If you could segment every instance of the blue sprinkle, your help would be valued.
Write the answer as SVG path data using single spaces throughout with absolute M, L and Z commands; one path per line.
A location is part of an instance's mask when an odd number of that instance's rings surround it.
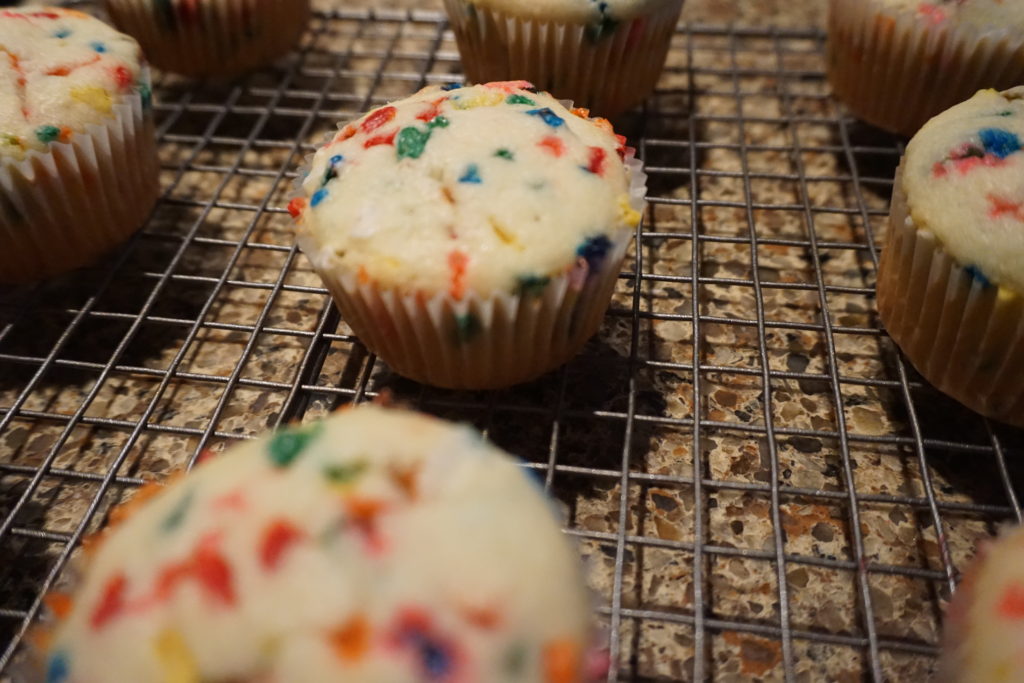
M 483 183 L 479 173 L 479 167 L 475 164 L 470 164 L 467 168 L 463 175 L 459 178 L 459 182 L 464 183 L 471 183 L 478 184 Z
M 577 255 L 583 258 L 587 261 L 589 267 L 592 272 L 598 269 L 601 265 L 605 256 L 610 249 L 612 245 L 611 241 L 604 235 L 600 235 L 595 237 L 589 238 L 577 248 Z
M 95 41 L 90 43 L 91 48 L 98 53 L 103 53 L 107 52 L 107 48 L 104 43 L 99 41 Z
M 458 83 L 450 83 L 443 85 L 441 89 L 444 91 L 450 91 L 462 88 L 462 84 Z
M 966 272 L 985 289 L 992 287 L 992 282 L 988 279 L 980 268 L 974 265 L 970 265 L 965 268 Z
M 45 678 L 46 683 L 62 683 L 69 678 L 70 672 L 66 654 L 62 652 L 58 652 L 53 655 L 49 661 Z
M 311 198 L 310 203 L 311 207 L 315 207 L 321 203 L 328 193 L 326 189 L 322 188 L 315 192 Z
M 331 180 L 337 177 L 337 172 L 335 167 L 339 164 L 344 161 L 344 157 L 341 155 L 335 155 L 331 157 L 327 166 L 322 184 L 324 186 Z
M 1017 135 L 1011 132 L 1005 130 L 993 128 L 988 128 L 980 130 L 979 135 L 986 152 L 992 154 L 1001 159 L 1005 158 L 1021 149 L 1020 141 Z
M 421 661 L 423 666 L 431 680 L 440 679 L 444 677 L 450 672 L 451 666 L 451 659 L 442 645 L 433 642 L 423 637 L 419 645 Z
M 344 161 L 344 156 L 339 154 L 331 157 L 329 161 L 331 166 L 334 166 Z
M 547 125 L 557 128 L 564 124 L 564 120 L 553 112 L 550 108 L 545 107 L 545 108 L 536 109 L 527 111 L 527 114 L 540 117 Z
M 52 36 L 59 39 L 63 39 L 69 37 L 72 33 L 71 29 L 63 28 L 56 31 Z

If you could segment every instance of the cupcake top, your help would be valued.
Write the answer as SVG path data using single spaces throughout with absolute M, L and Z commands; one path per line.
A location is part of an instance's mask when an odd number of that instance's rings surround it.
M 406 99 L 378 109 L 344 127 L 336 137 L 316 153 L 303 186 L 307 199 L 295 200 L 289 208 L 299 221 L 300 243 L 318 266 L 404 293 L 436 294 L 446 292 L 458 300 L 471 291 L 483 297 L 498 292 L 517 293 L 542 289 L 550 279 L 579 267 L 595 269 L 615 243 L 634 228 L 640 216 L 630 205 L 630 170 L 624 162 L 624 142 L 604 119 L 587 119 L 587 110 L 568 110 L 552 97 L 521 81 L 492 83 L 463 88 L 431 86 Z
M 46 681 L 374 681 L 543 681 L 569 683 L 579 680 L 591 619 L 579 558 L 559 527 L 553 509 L 540 489 L 514 460 L 486 442 L 474 430 L 410 412 L 370 406 L 340 412 L 326 420 L 249 441 L 209 460 L 141 505 L 97 543 L 65 619 L 57 628 L 48 650 Z
M 1024 179 L 1024 154 L 1021 150 L 1021 141 L 1024 136 L 1024 86 L 1001 93 L 987 89 L 931 119 L 911 140 L 902 163 L 903 178 L 910 214 L 918 226 L 934 233 L 949 254 L 985 284 L 997 284 L 1024 294 Z
M 915 12 L 921 19 L 935 26 L 943 26 L 951 24 L 973 26 L 982 30 L 1000 29 L 1019 30 L 1024 29 L 1024 4 L 1016 0 L 881 0 L 883 5 Z
M 465 0 L 470 4 L 491 9 L 526 19 L 554 22 L 584 23 L 599 26 L 605 31 L 613 31 L 617 22 L 648 14 L 670 3 L 671 0 Z
M 1024 528 L 1017 527 L 997 541 L 984 546 L 967 571 L 946 613 L 944 628 L 944 650 L 938 680 L 952 682 L 986 681 L 991 682 L 1019 680 L 1019 673 L 1024 667 Z
M 111 115 L 113 106 L 119 103 L 126 94 L 139 90 L 148 101 L 148 85 L 141 83 L 141 53 L 137 42 L 96 19 L 77 11 L 52 8 L 26 8 L 0 10 L 0 83 L 0 157 L 22 159 L 28 150 L 45 150 L 53 141 L 67 141 L 74 132 L 84 131 L 89 124 L 99 123 Z

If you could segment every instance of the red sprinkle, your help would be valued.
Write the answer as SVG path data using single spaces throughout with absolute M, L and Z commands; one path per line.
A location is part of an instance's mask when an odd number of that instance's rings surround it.
M 113 69 L 113 73 L 117 84 L 121 89 L 126 89 L 132 85 L 132 77 L 126 66 L 120 65 Z
M 449 253 L 448 262 L 449 267 L 452 272 L 450 293 L 456 300 L 461 300 L 465 292 L 465 275 L 469 260 L 468 256 L 464 253 L 460 251 L 453 251 Z
M 278 519 L 270 524 L 264 532 L 260 550 L 260 561 L 263 568 L 268 571 L 276 570 L 279 566 L 285 552 L 293 545 L 304 537 L 302 530 L 296 527 L 286 519 Z
M 447 97 L 443 97 L 436 100 L 430 104 L 428 109 L 425 110 L 416 117 L 418 119 L 429 123 L 431 121 L 440 115 L 440 105 L 447 100 Z
M 1024 202 L 1016 202 L 990 193 L 987 197 L 990 203 L 989 216 L 994 219 L 999 218 L 1005 215 L 1009 215 L 1014 218 L 1020 221 L 1024 221 Z
M 513 81 L 498 81 L 485 83 L 484 87 L 495 89 L 499 90 L 508 94 L 513 94 L 520 90 L 528 90 L 533 88 L 533 84 L 528 81 L 522 80 L 517 80 Z
M 297 219 L 305 209 L 307 202 L 305 198 L 299 197 L 294 197 L 289 203 L 287 209 L 289 213 L 292 217 Z
M 558 136 L 547 136 L 540 141 L 538 145 L 556 157 L 562 157 L 566 150 L 564 142 Z
M 237 602 L 233 587 L 233 577 L 230 567 L 216 546 L 219 541 L 219 535 L 210 535 L 200 541 L 199 545 L 190 557 L 181 562 L 168 565 L 158 578 L 155 593 L 156 600 L 167 600 L 181 582 L 192 579 L 199 583 L 207 594 L 229 606 Z
M 127 587 L 127 580 L 123 573 L 118 573 L 108 579 L 98 605 L 91 615 L 90 622 L 93 628 L 98 630 L 120 614 L 125 609 L 125 594 Z
M 603 176 L 605 168 L 606 152 L 603 148 L 595 146 L 590 147 L 590 155 L 587 170 L 592 173 Z
M 46 75 L 59 76 L 66 76 L 76 70 L 96 63 L 100 60 L 100 56 L 97 54 L 90 59 L 78 64 L 64 65 L 53 67 L 46 71 Z M 124 69 L 124 67 L 119 68 Z
M 361 123 L 360 128 L 363 133 L 369 134 L 395 118 L 397 111 L 394 106 L 386 106 L 374 112 Z
M 1007 619 L 1020 619 L 1024 618 L 1024 586 L 1020 583 L 1012 583 L 1005 591 L 1001 597 L 997 609 L 1000 616 Z
M 398 131 L 397 129 L 388 134 L 383 134 L 368 139 L 364 144 L 364 148 L 368 149 L 375 146 L 382 145 L 393 145 Z

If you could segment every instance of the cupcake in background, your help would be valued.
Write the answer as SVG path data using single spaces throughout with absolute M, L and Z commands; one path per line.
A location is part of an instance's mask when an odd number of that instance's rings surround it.
M 160 69 L 194 78 L 235 76 L 267 65 L 286 54 L 295 46 L 308 24 L 310 13 L 310 0 L 103 0 L 114 26 L 138 39 L 149 61 Z
M 22 283 L 61 273 L 90 263 L 126 239 L 143 224 L 158 195 L 158 167 L 150 107 L 151 90 L 137 42 L 82 12 L 53 8 L 7 9 L 0 14 L 0 42 L 5 50 L 0 83 L 0 283 Z
M 431 86 L 410 97 L 378 109 L 349 124 L 317 152 L 290 210 L 297 220 L 299 244 L 327 286 L 355 334 L 397 372 L 418 381 L 447 388 L 482 389 L 509 386 L 547 373 L 576 354 L 600 326 L 644 204 L 645 174 L 606 119 L 590 119 L 585 109 L 569 110 L 552 97 L 519 80 L 460 88 Z
M 471 429 L 407 411 L 364 406 L 237 445 L 139 503 L 89 548 L 80 580 L 72 593 L 48 597 L 61 621 L 37 636 L 47 682 L 228 681 L 486 681 L 580 683 L 588 672 L 586 650 L 592 633 L 590 600 L 577 550 L 562 532 L 554 507 L 519 464 Z
M 1024 86 L 1001 93 L 988 89 L 932 119 L 911 139 L 897 174 L 887 237 L 878 275 L 878 311 L 886 329 L 920 373 L 937 388 L 981 414 L 1024 427 L 1024 199 Z
M 966 99 L 982 88 L 1006 89 L 1024 83 L 1024 3 L 1017 0 L 829 0 L 827 74 L 834 93 L 858 118 L 894 133 L 911 136 L 933 116 Z
M 477 83 L 518 78 L 525 79 L 557 97 L 571 100 L 601 116 L 613 117 L 642 102 L 654 89 L 665 62 L 670 43 L 684 0 L 552 0 L 548 2 L 525 2 L 521 0 L 444 0 L 468 81 Z

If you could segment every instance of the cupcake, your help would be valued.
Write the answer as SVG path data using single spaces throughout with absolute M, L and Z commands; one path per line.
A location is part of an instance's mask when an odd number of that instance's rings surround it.
M 310 15 L 310 0 L 104 0 L 105 6 L 115 26 L 136 38 L 150 61 L 161 69 L 194 78 L 213 77 L 230 77 L 267 65 L 290 51 L 298 41 L 308 23 Z
M 859 118 L 896 134 L 913 135 L 929 118 L 966 99 L 982 88 L 1008 88 L 1024 83 L 1024 2 L 1011 0 L 830 0 L 827 73 L 835 95 Z
M 500 82 L 464 88 L 432 86 L 349 124 L 318 151 L 290 209 L 298 222 L 299 243 L 335 298 L 347 322 L 364 343 L 400 374 L 436 386 L 469 389 L 496 388 L 529 380 L 560 365 L 576 353 L 600 325 L 643 205 L 645 175 L 606 120 L 588 118 L 586 110 L 570 109 L 524 82 Z
M 604 116 L 614 116 L 642 102 L 654 89 L 665 62 L 668 49 L 683 4 L 682 0 L 560 0 L 544 2 L 524 2 L 520 0 L 444 0 L 450 22 L 455 35 L 467 78 L 471 82 L 525 78 L 558 97 L 572 100 Z
M 78 588 L 70 597 L 50 596 L 64 616 L 48 636 L 35 639 L 44 650 L 47 682 L 138 681 L 507 681 L 572 683 L 584 677 L 584 650 L 591 632 L 591 610 L 579 559 L 542 491 L 511 457 L 485 442 L 474 430 L 413 413 L 370 406 L 345 411 L 318 423 L 290 428 L 234 447 L 147 499 L 91 548 Z
M 966 572 L 946 612 L 944 624 L 943 648 L 937 680 L 941 683 L 1007 682 L 1020 680 L 1020 672 L 1024 670 L 1024 528 L 1017 527 L 1002 535 L 999 540 L 985 544 Z
M 3 46 L 0 105 L 0 283 L 20 283 L 67 271 L 91 262 L 127 238 L 144 222 L 158 195 L 158 169 L 150 110 L 150 87 L 137 42 L 81 12 L 51 8 L 25 8 L 0 11 L 0 42 Z
M 936 387 L 983 415 L 1024 427 L 1024 224 L 1024 154 L 1020 151 L 1024 130 L 1024 87 L 1003 92 L 984 91 L 930 120 L 910 142 L 897 173 L 887 239 L 878 274 L 878 311 L 889 333 L 922 375 Z

